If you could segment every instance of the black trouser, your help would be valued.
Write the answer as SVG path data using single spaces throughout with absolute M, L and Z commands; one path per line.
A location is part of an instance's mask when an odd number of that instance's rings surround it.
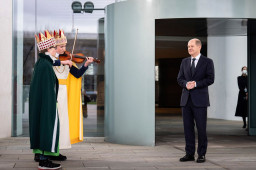
M 198 135 L 198 145 L 197 152 L 199 156 L 203 156 L 206 154 L 207 148 L 207 143 L 208 143 L 206 131 L 207 113 L 207 107 L 195 107 L 192 102 L 191 98 L 189 97 L 186 107 L 182 107 L 183 120 L 185 137 L 186 144 L 185 151 L 186 149 L 186 154 L 194 155 L 195 153 L 195 134 L 194 127 L 196 122 L 196 124 Z

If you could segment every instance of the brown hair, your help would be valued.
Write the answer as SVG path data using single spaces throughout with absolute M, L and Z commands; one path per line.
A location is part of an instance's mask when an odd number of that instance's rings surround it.
M 241 70 L 242 72 L 245 67 L 248 68 L 246 66 L 243 66 Z
M 41 50 L 40 53 L 44 53 L 48 51 L 47 49 L 43 49 L 45 50 Z

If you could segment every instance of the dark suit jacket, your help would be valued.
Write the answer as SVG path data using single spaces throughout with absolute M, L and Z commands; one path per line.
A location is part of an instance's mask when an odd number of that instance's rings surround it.
M 183 88 L 182 93 L 180 105 L 185 107 L 190 94 L 191 99 L 193 103 L 196 107 L 205 107 L 210 106 L 208 88 L 208 86 L 214 83 L 214 65 L 212 60 L 202 55 L 201 55 L 198 62 L 196 66 L 196 69 L 194 74 L 192 77 L 191 70 L 191 57 L 190 57 L 183 59 L 181 64 L 179 73 L 177 79 L 179 85 Z M 186 83 L 189 81 L 196 81 L 196 86 L 195 88 L 191 90 L 187 90 L 186 87 Z

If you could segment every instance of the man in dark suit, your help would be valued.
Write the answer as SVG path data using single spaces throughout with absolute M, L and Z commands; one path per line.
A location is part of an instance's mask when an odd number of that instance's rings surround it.
M 194 161 L 195 147 L 195 140 L 194 121 L 196 124 L 198 135 L 198 146 L 197 151 L 198 155 L 197 162 L 200 163 L 205 162 L 205 156 L 207 149 L 207 136 L 206 132 L 207 112 L 207 107 L 210 106 L 209 99 L 208 86 L 214 83 L 214 65 L 212 60 L 200 54 L 200 52 L 202 45 L 199 39 L 193 38 L 188 43 L 188 52 L 191 56 L 184 59 L 182 61 L 177 79 L 179 85 L 183 88 L 182 93 L 181 100 L 180 104 L 182 108 L 183 121 L 186 145 L 185 149 L 186 155 L 180 159 L 181 162 L 190 161 Z

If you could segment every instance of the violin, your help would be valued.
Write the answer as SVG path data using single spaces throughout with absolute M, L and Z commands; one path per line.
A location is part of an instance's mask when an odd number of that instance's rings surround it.
M 78 63 L 82 63 L 86 60 L 86 56 L 85 58 L 84 54 L 80 53 L 74 54 L 72 55 L 70 52 L 66 51 L 65 50 L 64 54 L 60 54 L 59 56 L 59 60 L 63 61 L 66 60 L 71 60 L 71 58 L 73 62 Z M 101 61 L 98 59 L 93 59 L 93 61 L 99 64 Z

